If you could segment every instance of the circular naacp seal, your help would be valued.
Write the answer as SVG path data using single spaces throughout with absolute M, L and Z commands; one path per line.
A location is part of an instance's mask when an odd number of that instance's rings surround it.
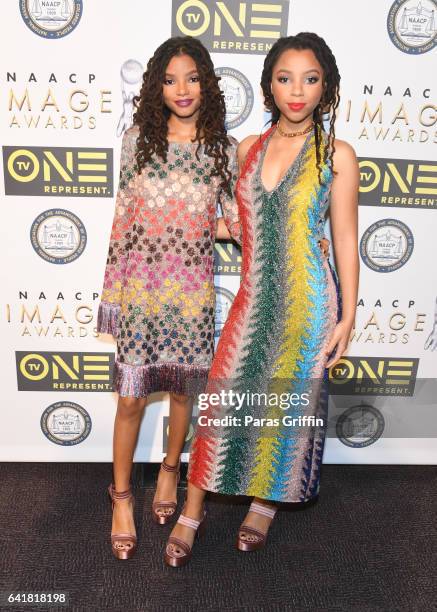
M 339 417 L 336 424 L 336 430 L 337 436 L 342 443 L 350 447 L 357 448 L 361 448 L 366 447 L 376 442 L 381 436 L 384 430 L 385 424 L 384 418 L 380 411 L 373 406 L 369 405 L 357 405 L 349 408 L 342 413 Z
M 412 232 L 407 225 L 397 219 L 386 218 L 376 222 L 366 229 L 360 241 L 360 253 L 363 261 L 367 266 L 373 270 L 381 273 L 394 271 L 404 266 L 411 256 L 414 246 L 414 240 Z
M 31 242 L 34 249 L 42 259 L 48 262 L 56 264 L 66 264 L 71 262 L 78 258 L 83 252 L 85 248 L 87 240 L 87 236 L 85 228 L 82 222 L 76 215 L 69 211 L 64 209 L 49 209 L 40 214 L 34 221 L 31 226 L 30 235 Z
M 403 52 L 411 54 L 420 54 L 428 52 L 436 46 L 437 42 L 437 0 L 395 0 L 392 5 L 388 14 L 387 25 L 389 36 L 395 46 Z
M 215 336 L 217 339 L 220 335 L 228 315 L 230 309 L 232 304 L 235 297 L 233 293 L 227 289 L 221 287 L 215 286 L 216 297 L 215 318 Z
M 40 425 L 45 436 L 52 442 L 59 445 L 69 446 L 78 444 L 84 441 L 88 436 L 91 430 L 91 419 L 87 411 L 81 406 L 75 403 L 67 401 L 59 401 L 47 407 L 41 417 Z
M 219 85 L 224 96 L 226 107 L 226 118 L 225 120 L 227 129 L 233 129 L 241 125 L 247 118 L 252 110 L 254 101 L 254 95 L 252 86 L 244 74 L 234 68 L 226 67 L 219 67 L 215 69 L 216 76 L 220 77 Z
M 82 0 L 20 0 L 19 4 L 22 18 L 28 27 L 36 34 L 42 37 L 52 39 L 62 38 L 72 32 L 76 27 L 81 19 L 83 8 Z

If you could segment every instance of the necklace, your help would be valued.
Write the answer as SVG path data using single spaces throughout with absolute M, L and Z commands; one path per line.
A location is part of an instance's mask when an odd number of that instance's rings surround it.
M 283 131 L 280 126 L 279 122 L 278 121 L 276 128 L 280 135 L 286 137 L 290 138 L 307 134 L 308 133 L 314 128 L 314 123 L 312 122 L 308 127 L 301 131 L 292 132 L 288 133 Z

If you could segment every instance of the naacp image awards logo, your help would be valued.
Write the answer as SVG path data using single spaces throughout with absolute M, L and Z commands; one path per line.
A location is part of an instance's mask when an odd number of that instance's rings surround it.
M 380 411 L 373 406 L 364 404 L 350 407 L 341 414 L 338 419 L 336 425 L 336 431 L 338 439 L 347 446 L 355 448 L 361 448 L 369 446 L 377 441 L 381 436 L 385 427 L 385 421 L 383 416 Z
M 87 236 L 85 228 L 81 220 L 74 214 L 70 211 L 63 209 L 51 209 L 45 211 L 38 216 L 32 224 L 30 232 L 30 237 L 32 245 L 37 254 L 47 262 L 55 264 L 67 264 L 77 259 L 83 252 L 85 248 L 87 240 Z
M 392 5 L 388 14 L 387 25 L 389 35 L 394 45 L 403 52 L 413 54 L 423 54 L 433 49 L 437 43 L 437 0 L 396 0 Z
M 254 100 L 254 95 L 252 87 L 246 76 L 234 68 L 224 67 L 220 67 L 215 70 L 216 75 L 220 78 L 219 84 L 224 96 L 226 107 L 226 129 L 233 129 L 241 125 L 248 117 L 252 111 Z
M 388 219 L 390 218 L 377 221 L 367 228 L 362 237 L 360 243 L 360 252 L 363 262 L 374 271 L 383 273 L 388 272 L 392 272 L 404 266 L 411 256 L 414 246 L 414 240 L 412 232 L 406 224 L 397 219 Z
M 69 446 L 78 444 L 84 441 L 90 433 L 92 425 L 90 416 L 86 410 L 78 404 L 66 401 L 62 401 L 49 405 L 41 416 L 40 426 L 45 436 L 52 442 L 59 445 Z

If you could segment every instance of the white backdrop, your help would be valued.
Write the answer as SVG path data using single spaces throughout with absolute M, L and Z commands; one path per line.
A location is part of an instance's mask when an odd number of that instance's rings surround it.
M 266 3 L 165 0 L 159 2 L 90 0 L 54 2 L 5 0 L 2 4 L 1 104 L 0 117 L 3 155 L 1 243 L 3 247 L 1 323 L 2 400 L 0 410 L 0 461 L 110 461 L 116 396 L 108 390 L 114 345 L 108 336 L 97 337 L 95 326 L 117 187 L 121 133 L 130 124 L 131 100 L 138 87 L 141 70 L 156 47 L 172 34 L 194 34 L 208 43 L 226 94 L 230 133 L 238 139 L 261 130 L 266 120 L 258 84 L 266 50 L 277 36 L 313 30 L 325 38 L 336 56 L 342 78 L 337 136 L 353 144 L 361 161 L 360 227 L 361 275 L 356 325 L 346 357 L 332 375 L 335 381 L 372 370 L 378 378 L 368 393 L 330 396 L 338 436 L 328 438 L 324 461 L 343 463 L 434 463 L 437 459 L 435 399 L 419 401 L 413 391 L 423 379 L 435 379 L 437 359 L 434 337 L 437 280 L 433 264 L 437 254 L 437 194 L 435 76 L 435 0 L 372 0 L 357 5 L 346 0 L 279 0 Z M 153 395 L 143 420 L 136 461 L 161 460 L 165 433 L 166 395 Z M 217 334 L 238 287 L 239 253 L 234 245 L 217 245 Z

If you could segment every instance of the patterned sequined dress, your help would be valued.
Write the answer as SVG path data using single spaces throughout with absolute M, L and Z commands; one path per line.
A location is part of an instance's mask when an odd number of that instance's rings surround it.
M 222 400 L 206 403 L 201 412 L 191 450 L 188 479 L 194 484 L 204 489 L 226 494 L 257 496 L 265 499 L 288 502 L 306 501 L 317 495 L 326 428 L 327 404 L 327 377 L 325 349 L 340 316 L 341 300 L 335 272 L 319 248 L 319 241 L 322 237 L 332 178 L 329 162 L 321 165 L 321 185 L 318 175 L 314 132 L 308 135 L 297 157 L 277 186 L 271 191 L 265 190 L 261 178 L 261 170 L 268 142 L 274 131 L 274 126 L 251 147 L 237 184 L 236 191 L 242 230 L 242 276 L 239 290 L 231 308 L 218 345 L 206 391 L 210 394 L 232 389 L 236 393 L 266 394 L 267 400 L 245 400 L 237 411 L 227 395 L 225 408 Z M 284 405 L 275 405 L 269 401 L 284 392 L 288 393 Z M 320 132 L 322 146 L 326 146 L 326 136 Z M 239 422 L 226 420 L 230 415 L 239 418 Z
M 220 202 L 226 224 L 234 237 L 239 240 L 240 229 L 236 203 L 220 187 L 220 177 L 210 175 L 215 161 L 206 154 L 202 144 L 196 159 L 197 143 L 184 144 L 170 143 L 166 163 L 158 158 L 147 164 L 140 174 L 136 171 L 135 151 L 139 130 L 134 126 L 123 135 L 119 187 L 106 267 L 103 292 L 98 315 L 98 332 L 112 334 L 117 342 L 117 355 L 114 373 L 114 388 L 121 396 L 144 397 L 155 391 L 168 391 L 189 394 L 204 387 L 213 356 L 215 299 L 213 275 L 213 254 L 216 226 L 216 205 Z M 235 181 L 237 172 L 236 151 L 237 142 L 232 138 L 228 149 L 229 167 Z

